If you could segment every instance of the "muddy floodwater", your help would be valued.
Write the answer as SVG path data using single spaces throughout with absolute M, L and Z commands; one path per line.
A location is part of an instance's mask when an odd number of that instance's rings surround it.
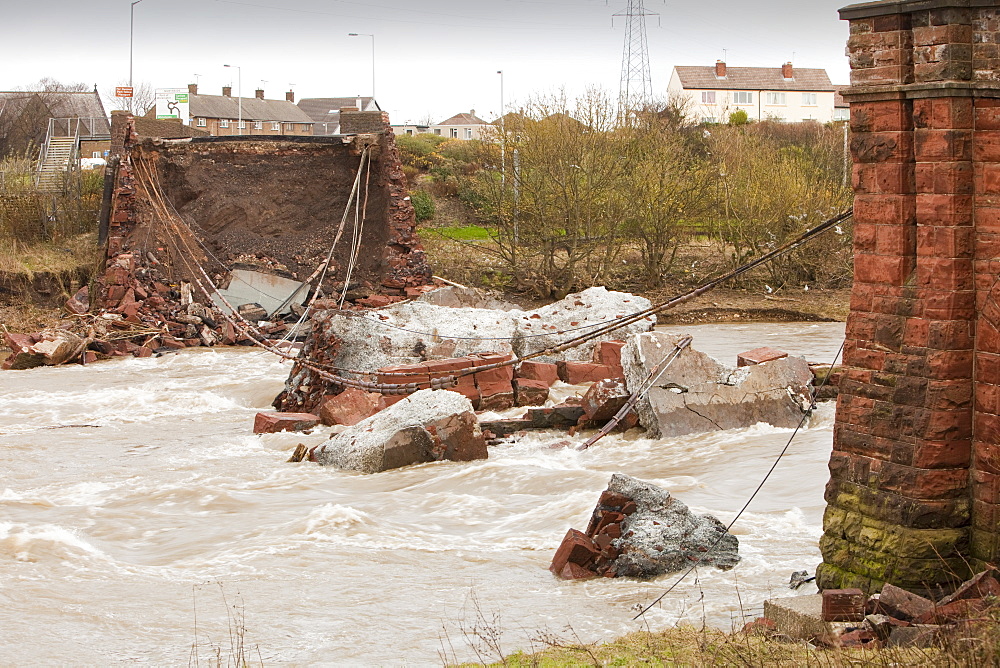
M 567 435 L 548 431 L 491 450 L 489 460 L 467 463 L 439 462 L 369 476 L 285 461 L 298 443 L 321 443 L 324 433 L 252 436 L 253 417 L 280 391 L 289 366 L 253 349 L 193 350 L 156 359 L 127 359 L 93 365 L 0 373 L 0 665 L 191 664 L 229 658 L 242 640 L 249 659 L 267 664 L 428 665 L 447 660 L 475 660 L 472 629 L 484 618 L 501 633 L 503 651 L 531 650 L 533 639 L 545 634 L 586 641 L 608 640 L 641 627 L 631 617 L 673 582 L 675 575 L 644 582 L 627 580 L 559 581 L 546 570 L 554 550 L 569 527 L 585 529 L 591 511 L 613 472 L 622 472 L 661 485 L 693 508 L 729 522 L 761 479 L 792 432 L 767 426 L 655 441 L 636 431 L 606 439 L 587 452 L 547 447 Z M 834 407 L 827 402 L 812 418 L 756 501 L 735 527 L 743 562 L 731 572 L 701 569 L 646 615 L 654 630 L 683 619 L 727 628 L 758 611 L 765 597 L 792 595 L 786 584 L 792 571 L 816 567 Z M 780 347 L 818 362 L 830 362 L 843 337 L 843 323 L 671 326 L 670 331 L 694 333 L 694 345 L 732 365 L 737 352 L 762 345 Z

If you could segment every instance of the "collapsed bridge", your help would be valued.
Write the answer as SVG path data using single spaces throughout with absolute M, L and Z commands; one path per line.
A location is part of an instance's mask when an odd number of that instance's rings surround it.
M 229 289 L 230 298 L 253 301 L 302 302 L 309 291 L 318 289 L 323 296 L 362 300 L 373 295 L 403 296 L 406 290 L 430 282 L 430 269 L 415 233 L 415 220 L 393 135 L 383 112 L 343 112 L 345 135 L 334 137 L 207 137 L 172 140 L 138 136 L 132 117 L 116 114 L 114 132 L 120 157 L 113 161 L 101 231 L 106 250 L 105 267 L 89 300 L 92 308 L 116 311 L 137 326 L 158 312 L 169 323 L 172 309 L 193 301 L 226 309 L 228 305 L 210 295 L 218 288 Z M 281 280 L 312 284 L 293 294 L 267 294 L 285 288 Z M 190 285 L 190 293 L 182 294 L 177 286 Z M 268 277 L 256 282 L 256 273 Z

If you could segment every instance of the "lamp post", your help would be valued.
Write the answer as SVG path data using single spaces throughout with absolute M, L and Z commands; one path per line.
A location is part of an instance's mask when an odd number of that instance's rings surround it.
M 501 172 L 502 186 L 505 185 L 506 176 L 505 163 L 505 145 L 506 141 L 505 124 L 504 82 L 504 75 L 503 70 L 498 70 L 497 73 L 500 77 L 500 96 L 501 108 L 500 117 L 501 141 L 501 150 L 502 170 Z
M 133 49 L 134 41 L 133 37 L 134 33 L 134 7 L 143 0 L 135 0 L 131 2 L 130 11 L 130 41 L 129 64 L 129 87 L 133 92 L 133 96 L 129 100 L 129 110 L 130 112 L 134 111 L 134 99 L 133 76 Z
M 373 34 L 359 33 L 349 33 L 349 36 L 367 36 L 371 38 L 372 60 L 372 98 L 375 99 L 375 37 Z
M 241 67 L 239 66 L 225 64 L 224 67 L 237 69 L 238 73 L 238 124 L 237 128 L 238 134 L 242 135 L 242 128 L 243 124 L 242 117 L 242 101 L 241 78 Z

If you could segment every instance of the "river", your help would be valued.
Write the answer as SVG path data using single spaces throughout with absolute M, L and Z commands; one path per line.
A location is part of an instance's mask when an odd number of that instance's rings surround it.
M 568 527 L 584 529 L 597 498 L 614 472 L 622 472 L 661 485 L 698 512 L 710 512 L 727 524 L 745 502 L 792 433 L 765 425 L 678 439 L 650 440 L 635 431 L 606 439 L 586 452 L 547 447 L 564 433 L 535 433 L 514 444 L 492 448 L 488 460 L 469 463 L 439 462 L 369 476 L 285 461 L 298 443 L 321 443 L 323 433 L 252 436 L 252 419 L 280 391 L 289 366 L 257 350 L 201 348 L 159 358 L 125 359 L 92 365 L 0 373 L 0 665 L 207 665 L 221 655 L 223 664 L 244 650 L 249 661 L 267 664 L 440 665 L 443 659 L 475 660 L 475 628 L 496 629 L 502 651 L 531 650 L 543 634 L 587 641 L 608 640 L 642 626 L 631 618 L 676 579 L 559 581 L 546 568 Z M 834 405 L 824 403 L 795 442 L 760 495 L 732 530 L 739 536 L 742 563 L 729 573 L 703 568 L 645 616 L 654 630 L 683 620 L 728 628 L 758 611 L 765 597 L 793 595 L 787 586 L 790 572 L 816 568 Z M 841 323 L 676 326 L 668 331 L 693 333 L 695 346 L 731 364 L 741 350 L 768 344 L 817 361 L 830 361 L 843 339 Z

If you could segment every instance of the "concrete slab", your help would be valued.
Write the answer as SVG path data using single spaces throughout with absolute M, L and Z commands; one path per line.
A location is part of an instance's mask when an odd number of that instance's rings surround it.
M 834 644 L 839 636 L 848 628 L 859 628 L 861 623 L 822 622 L 822 594 L 815 594 L 768 600 L 764 604 L 764 617 L 773 621 L 777 631 L 792 638 Z
M 289 313 L 291 304 L 303 304 L 308 294 L 308 286 L 304 283 L 271 274 L 242 269 L 236 269 L 231 272 L 229 288 L 218 291 L 235 309 L 242 305 L 252 303 L 260 304 L 267 312 L 270 317 L 280 310 L 279 315 Z M 213 295 L 214 304 L 225 312 L 231 312 L 217 295 Z

